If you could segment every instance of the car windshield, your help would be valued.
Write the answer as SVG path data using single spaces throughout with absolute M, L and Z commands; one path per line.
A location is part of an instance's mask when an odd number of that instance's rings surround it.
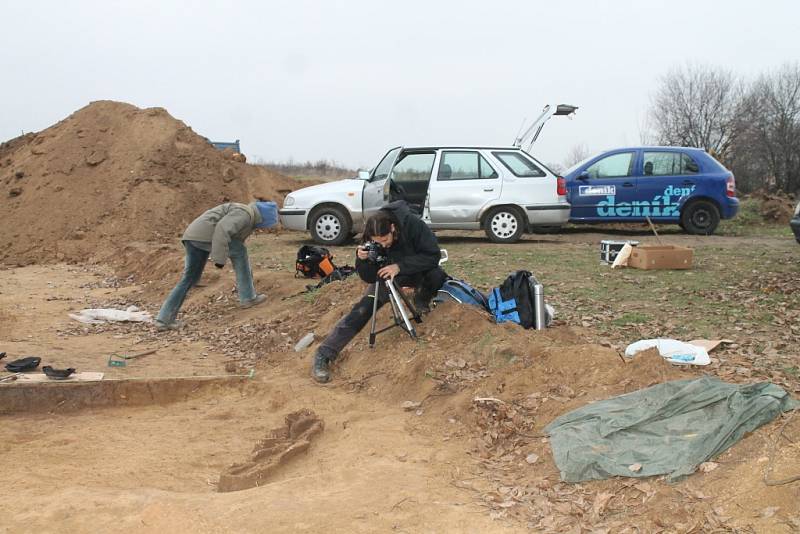
M 565 171 L 564 170 L 564 175 L 568 175 L 572 173 L 580 167 L 596 156 L 592 155 L 581 160 L 570 167 Z

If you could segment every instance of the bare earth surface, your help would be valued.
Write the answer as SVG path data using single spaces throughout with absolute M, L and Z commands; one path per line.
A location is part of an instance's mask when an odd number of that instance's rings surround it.
M 328 530 L 338 532 L 513 532 L 531 530 L 549 532 L 705 532 L 709 531 L 792 532 L 798 528 L 799 483 L 766 487 L 762 477 L 767 464 L 773 468 L 772 479 L 800 472 L 800 418 L 784 418 L 766 425 L 714 460 L 719 466 L 671 485 L 659 479 L 620 479 L 580 484 L 561 483 L 542 428 L 557 416 L 586 403 L 672 379 L 700 376 L 704 370 L 672 368 L 655 355 L 624 364 L 612 348 L 592 342 L 593 330 L 565 320 L 544 333 L 494 325 L 477 312 L 450 304 L 436 308 L 420 327 L 421 341 L 415 342 L 396 329 L 380 336 L 375 349 L 368 349 L 364 332 L 343 353 L 330 386 L 316 386 L 309 377 L 310 360 L 318 341 L 350 307 L 363 288 L 357 279 L 331 284 L 314 293 L 299 295 L 307 282 L 292 276 L 293 255 L 304 236 L 292 233 L 254 235 L 250 242 L 257 287 L 269 294 L 268 304 L 247 311 L 236 308 L 232 272 L 210 270 L 184 306 L 185 329 L 159 334 L 149 325 L 136 323 L 90 326 L 71 320 L 66 313 L 88 307 L 124 307 L 133 303 L 155 313 L 182 265 L 177 247 L 144 246 L 120 259 L 130 270 L 115 274 L 101 266 L 51 264 L 0 270 L 0 348 L 11 356 L 38 355 L 51 365 L 107 373 L 103 391 L 82 384 L 46 384 L 27 394 L 19 383 L 0 385 L 3 397 L 0 466 L 8 499 L 0 501 L 3 532 L 279 532 Z M 271 464 L 266 477 L 249 490 L 218 492 L 220 477 L 234 465 L 256 460 L 271 445 L 264 440 L 286 425 L 286 415 L 303 410 L 311 411 L 324 425 L 298 454 L 283 454 L 292 440 L 260 458 Z M 598 236 L 581 234 L 527 238 L 516 251 L 584 247 Z M 477 234 L 444 234 L 439 239 L 460 257 L 462 247 L 480 246 Z M 119 368 L 106 365 L 110 354 L 130 354 L 158 349 Z M 313 330 L 318 340 L 301 354 L 292 350 L 299 337 Z M 742 240 L 720 238 L 714 246 L 741 247 Z M 336 249 L 338 264 L 348 263 L 349 248 Z M 766 247 L 786 248 L 786 239 L 776 239 Z M 421 404 L 407 412 L 402 406 L 406 400 Z
M 700 471 L 673 485 L 659 477 L 615 479 L 577 484 L 561 483 L 543 427 L 560 415 L 591 402 L 670 380 L 713 374 L 729 382 L 773 381 L 797 397 L 800 392 L 800 250 L 785 226 L 759 227 L 760 236 L 749 235 L 753 212 L 722 224 L 719 235 L 693 238 L 668 227 L 658 229 L 664 241 L 696 249 L 692 271 L 612 271 L 597 264 L 600 239 L 654 240 L 646 227 L 567 228 L 557 235 L 529 235 L 513 246 L 491 244 L 479 233 L 441 232 L 438 239 L 451 255 L 446 270 L 486 291 L 520 268 L 540 275 L 559 314 L 553 328 L 539 332 L 492 323 L 484 313 L 452 303 L 439 306 L 421 323 L 417 342 L 397 329 L 381 334 L 371 350 L 364 331 L 344 351 L 334 367 L 331 385 L 317 386 L 308 375 L 317 344 L 360 296 L 364 286 L 353 278 L 304 293 L 307 281 L 293 277 L 294 258 L 307 235 L 277 230 L 252 236 L 247 242 L 256 286 L 269 300 L 256 308 L 239 310 L 231 269 L 209 269 L 182 307 L 182 330 L 159 333 L 148 323 L 81 324 L 67 315 L 85 308 L 140 308 L 155 314 L 179 276 L 184 261 L 177 238 L 193 218 L 218 203 L 266 198 L 278 201 L 299 183 L 220 151 L 162 108 L 141 109 L 121 102 L 101 101 L 89 104 L 49 128 L 0 144 L 0 349 L 8 359 L 40 355 L 43 365 L 106 374 L 102 382 L 0 382 L 0 532 L 568 532 L 800 532 L 800 418 L 788 413 L 751 433 Z M 731 338 L 733 342 L 712 352 L 712 364 L 703 369 L 672 367 L 652 353 L 624 362 L 617 351 L 636 339 L 659 336 Z M 353 262 L 351 246 L 333 249 L 337 266 Z M 316 334 L 314 344 L 299 353 L 292 348 L 308 332 Z M 112 368 L 109 359 L 156 350 Z M 774 220 L 782 218 L 786 202 L 777 201 Z

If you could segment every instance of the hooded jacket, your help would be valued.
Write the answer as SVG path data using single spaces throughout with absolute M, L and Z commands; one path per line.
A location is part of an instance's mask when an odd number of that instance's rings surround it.
M 182 237 L 182 241 L 191 241 L 205 243 L 210 243 L 210 260 L 215 264 L 224 265 L 228 257 L 230 240 L 238 240 L 243 242 L 252 232 L 256 225 L 262 223 L 262 218 L 255 204 L 226 203 L 215 207 L 208 210 L 195 219 L 187 228 Z
M 419 217 L 412 213 L 405 201 L 395 201 L 380 209 L 388 212 L 394 221 L 397 232 L 397 236 L 392 245 L 387 251 L 387 256 L 390 264 L 396 264 L 400 267 L 399 275 L 413 275 L 431 270 L 437 267 L 441 258 L 441 252 L 436 237 L 430 229 Z M 374 263 L 356 258 L 356 269 L 362 279 L 368 281 L 375 279 L 376 267 Z

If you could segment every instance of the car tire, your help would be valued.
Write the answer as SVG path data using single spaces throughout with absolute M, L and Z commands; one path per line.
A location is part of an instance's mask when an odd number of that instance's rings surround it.
M 313 211 L 309 219 L 309 230 L 314 241 L 321 245 L 339 246 L 343 244 L 349 240 L 351 236 L 352 224 L 348 216 L 343 208 L 335 206 L 324 206 Z
M 714 233 L 720 221 L 720 214 L 716 205 L 709 201 L 705 200 L 698 200 L 690 203 L 683 208 L 680 219 L 681 225 L 687 233 L 695 235 L 709 235 Z
M 503 206 L 493 208 L 487 213 L 484 219 L 484 226 L 485 232 L 490 241 L 497 243 L 513 243 L 519 240 L 524 232 L 525 228 L 525 221 L 519 210 L 512 207 Z

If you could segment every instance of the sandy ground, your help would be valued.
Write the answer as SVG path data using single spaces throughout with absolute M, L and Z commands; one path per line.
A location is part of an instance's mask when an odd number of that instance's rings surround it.
M 475 396 L 498 396 L 511 402 L 533 393 L 544 398 L 530 430 L 534 435 L 554 416 L 591 401 L 667 379 L 699 376 L 702 372 L 643 366 L 632 381 L 612 350 L 582 342 L 580 331 L 563 326 L 538 336 L 504 327 L 484 344 L 486 322 L 462 311 L 445 321 L 434 314 L 421 328 L 422 340 L 416 344 L 398 332 L 386 334 L 372 353 L 360 335 L 338 366 L 332 386 L 313 385 L 308 374 L 312 349 L 296 354 L 290 347 L 312 325 L 324 332 L 348 309 L 359 286 L 327 287 L 314 302 L 290 297 L 305 285 L 270 258 L 255 269 L 258 287 L 270 289 L 270 305 L 241 312 L 230 298 L 230 275 L 211 273 L 186 303 L 193 327 L 161 335 L 145 324 L 103 328 L 82 325 L 68 318 L 67 312 L 102 304 L 141 302 L 154 312 L 162 292 L 143 280 L 123 285 L 103 266 L 40 265 L 0 270 L 0 349 L 14 356 L 37 355 L 52 366 L 104 372 L 109 381 L 137 379 L 146 385 L 146 391 L 65 389 L 20 400 L 19 385 L 0 385 L 5 405 L 0 411 L 0 464 L 5 498 L 0 499 L 0 532 L 384 532 L 452 532 L 589 531 L 592 522 L 603 532 L 637 531 L 691 532 L 738 528 L 746 532 L 793 532 L 800 494 L 798 483 L 766 488 L 760 480 L 774 440 L 781 440 L 776 462 L 782 473 L 796 472 L 800 463 L 795 437 L 799 421 L 773 423 L 720 456 L 720 468 L 673 486 L 653 479 L 638 487 L 632 479 L 573 485 L 561 484 L 544 438 L 480 449 L 482 410 L 471 402 Z M 306 452 L 282 463 L 268 480 L 254 488 L 224 494 L 216 490 L 221 472 L 250 458 L 254 447 L 291 412 L 310 409 L 324 421 L 324 429 Z M 222 344 L 227 332 L 265 335 L 253 378 L 227 378 L 247 369 L 247 350 Z M 541 488 L 541 513 L 511 502 L 502 497 L 521 488 L 528 492 Z M 302 236 L 288 234 L 258 238 L 277 255 L 293 249 Z M 150 349 L 158 351 L 117 368 L 106 365 L 111 354 L 129 354 Z M 446 360 L 454 342 L 460 345 L 465 364 Z M 426 400 L 419 412 L 402 410 L 403 400 Z M 529 236 L 531 247 L 552 238 Z M 589 358 L 596 362 L 593 373 L 580 364 Z M 451 233 L 441 241 L 472 239 Z M 523 459 L 533 451 L 539 459 L 532 465 Z M 580 233 L 567 242 L 595 239 Z M 160 285 L 171 285 L 171 274 Z

